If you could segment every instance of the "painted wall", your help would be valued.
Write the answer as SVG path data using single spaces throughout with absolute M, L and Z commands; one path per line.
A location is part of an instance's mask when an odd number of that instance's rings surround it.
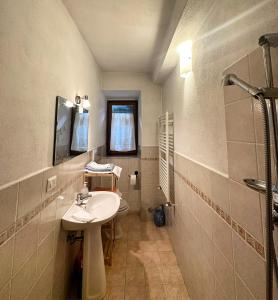
M 265 208 L 265 195 L 250 189 L 243 182 L 242 178 L 252 178 L 264 180 L 263 119 L 261 107 L 258 101 L 254 99 L 237 87 L 228 85 L 224 90 L 228 160 L 228 176 L 224 176 L 179 154 L 175 154 L 175 195 L 176 203 L 175 212 L 167 208 L 168 216 L 169 231 L 181 270 L 191 299 L 207 299 L 236 300 L 256 299 L 265 300 Z M 225 72 L 234 72 L 252 85 L 264 86 L 264 68 L 261 49 L 257 48 L 230 67 Z M 278 48 L 273 53 L 274 78 L 276 85 L 278 81 Z M 278 286 L 274 278 L 273 299 L 278 299 Z M 276 249 L 278 248 L 277 227 L 274 229 L 274 241 Z
M 90 129 L 90 138 L 89 145 L 91 149 L 104 143 L 105 106 L 100 89 L 100 71 L 89 49 L 63 4 L 59 1 L 49 0 L 36 1 L 28 0 L 18 1 L 0 1 L 0 37 L 1 41 L 0 54 L 0 75 L 1 79 L 0 86 L 1 107 L 0 114 L 0 138 L 1 142 L 0 153 L 0 186 L 23 177 L 31 173 L 40 171 L 52 165 L 53 138 L 55 110 L 55 99 L 57 95 L 73 100 L 77 93 L 81 95 L 88 94 L 91 102 Z
M 141 93 L 141 121 L 139 125 L 141 129 L 141 146 L 153 146 L 157 145 L 157 120 L 161 113 L 161 86 L 152 82 L 151 78 L 148 74 L 140 73 L 118 72 L 103 72 L 102 79 L 102 86 L 103 90 L 139 90 Z M 140 108 L 139 113 L 140 115 Z
M 237 1 L 193 1 L 188 1 L 187 8 L 177 32 L 179 41 L 192 39 L 194 43 L 193 48 L 193 72 L 185 79 L 180 78 L 178 65 L 174 70 L 163 85 L 163 110 L 173 111 L 175 115 L 175 148 L 178 153 L 218 171 L 228 174 L 224 103 L 222 83 L 222 72 L 230 65 L 257 47 L 258 39 L 264 33 L 278 31 L 278 1 L 263 1 L 259 0 Z
M 84 165 L 91 159 L 91 151 L 52 168 L 53 137 L 55 110 L 55 99 L 58 94 L 73 101 L 76 94 L 88 94 L 91 102 L 90 137 L 89 148 L 104 144 L 105 105 L 100 88 L 100 71 L 92 55 L 64 6 L 59 0 L 25 0 L 17 1 L 0 1 L 0 95 L 1 99 L 0 120 L 0 239 L 0 299 L 68 299 L 68 292 L 72 275 L 73 263 L 78 245 L 70 246 L 66 240 L 67 234 L 61 226 L 61 218 L 72 203 L 82 186 Z M 46 192 L 47 178 L 57 175 L 57 187 L 50 192 Z

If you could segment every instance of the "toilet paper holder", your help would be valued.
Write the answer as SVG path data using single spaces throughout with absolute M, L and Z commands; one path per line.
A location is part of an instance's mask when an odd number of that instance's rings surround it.
M 138 176 L 139 175 L 139 171 L 136 170 L 135 172 L 134 170 L 134 174 L 127 175 L 130 177 L 132 176 L 130 175 L 134 175 Z

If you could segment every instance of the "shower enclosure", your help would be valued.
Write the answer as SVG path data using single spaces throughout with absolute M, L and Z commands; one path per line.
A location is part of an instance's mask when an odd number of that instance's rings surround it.
M 264 63 L 266 79 L 266 87 L 260 88 L 252 86 L 239 78 L 233 74 L 227 74 L 224 78 L 224 85 L 236 85 L 245 90 L 260 102 L 264 118 L 264 140 L 265 162 L 265 174 L 266 182 L 250 178 L 245 178 L 244 181 L 248 187 L 266 194 L 266 222 L 265 226 L 266 230 L 266 238 L 265 242 L 266 256 L 266 300 L 273 300 L 273 273 L 275 273 L 275 280 L 278 280 L 278 270 L 273 237 L 274 228 L 278 223 L 278 186 L 277 182 L 278 174 L 278 127 L 277 122 L 276 99 L 278 99 L 278 88 L 274 88 L 271 55 L 271 48 L 278 48 L 278 33 L 273 33 L 271 34 L 266 34 L 260 37 L 259 44 L 263 48 Z M 274 174 L 275 178 L 272 178 L 273 170 L 275 170 Z

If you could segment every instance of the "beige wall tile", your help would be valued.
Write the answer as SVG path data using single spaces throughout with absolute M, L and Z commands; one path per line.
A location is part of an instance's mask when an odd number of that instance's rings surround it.
M 53 229 L 55 224 L 56 212 L 56 201 L 54 201 L 49 205 L 42 211 L 40 215 L 39 230 L 39 244 Z
M 211 192 L 211 199 L 222 208 L 225 212 L 230 213 L 230 209 L 229 190 L 229 179 L 213 171 L 210 172 Z
M 249 67 L 248 56 L 245 56 L 237 62 L 227 69 L 225 70 L 224 74 L 234 74 L 238 76 L 240 78 L 248 82 L 249 82 Z M 224 99 L 226 104 L 241 99 L 246 98 L 247 95 L 248 97 L 248 94 L 238 87 L 236 86 L 225 86 L 224 89 Z
M 130 158 L 128 164 L 128 173 L 130 174 L 134 174 L 135 171 L 140 171 L 141 165 L 140 159 L 138 158 Z
M 14 238 L 12 238 L 0 246 L 0 271 L 1 269 L 0 276 L 0 289 L 9 281 L 11 277 L 12 261 L 13 246 L 14 242 Z
M 259 299 L 264 299 L 265 295 L 265 263 L 253 249 L 239 238 L 237 235 L 233 233 L 233 240 L 235 263 L 235 270 L 248 287 L 255 297 Z
M 236 299 L 235 285 L 235 281 L 234 274 L 233 266 L 217 248 L 215 246 L 214 251 L 214 271 L 217 279 L 223 290 L 226 295 L 227 299 Z
M 36 266 L 37 260 L 36 251 L 29 259 L 21 269 L 15 276 L 12 280 L 11 296 L 11 300 L 20 300 L 25 299 L 36 279 Z
M 15 222 L 16 216 L 16 210 L 18 191 L 18 184 L 15 184 L 11 186 L 0 191 L 0 232 L 6 229 L 14 222 Z
M 265 160 L 264 145 L 258 144 L 256 144 L 257 160 L 258 175 L 258 179 L 263 180 L 265 180 Z M 276 173 L 275 168 L 272 168 L 272 178 L 273 182 L 275 181 L 277 176 Z M 272 154 L 274 150 L 272 146 Z
M 10 300 L 10 293 L 11 283 L 10 281 L 1 289 L 0 290 L 0 299 L 3 300 Z
M 227 140 L 230 141 L 255 142 L 254 122 L 253 117 L 253 101 L 250 97 L 239 101 L 234 102 L 225 106 L 226 120 L 226 124 Z
M 261 217 L 261 211 L 259 194 L 256 192 L 230 179 L 230 193 L 231 211 L 231 215 L 239 224 L 245 228 L 252 234 L 256 237 L 256 239 L 262 243 L 264 242 L 263 237 L 263 233 Z
M 253 99 L 253 109 L 254 119 L 255 137 L 256 143 L 264 144 L 264 119 L 261 105 L 259 101 L 255 99 Z
M 26 300 L 50 300 L 51 298 L 51 294 L 53 279 L 53 259 L 48 265 L 41 276 L 36 284 L 35 284 L 30 293 L 27 297 Z
M 228 150 L 228 162 L 229 176 L 236 181 L 243 183 L 243 178 L 257 178 L 257 168 L 256 149 L 254 144 L 245 143 L 237 142 L 227 142 Z
M 236 289 L 237 299 L 240 300 L 255 300 L 255 298 L 251 293 L 245 283 L 236 275 L 235 280 L 236 278 Z
M 31 220 L 27 225 L 16 234 L 15 239 L 14 253 L 13 270 L 13 274 L 16 274 L 24 263 L 25 263 L 36 250 L 38 245 L 38 226 L 39 216 L 37 216 Z
M 141 149 L 141 157 L 148 157 L 146 158 L 152 157 L 150 158 L 154 157 L 158 157 L 158 147 L 156 146 L 143 146 Z
M 233 260 L 232 239 L 232 230 L 218 215 L 214 214 L 213 223 L 213 240 L 218 249 L 221 250 L 222 253 L 231 264 L 233 264 Z
M 215 287 L 214 296 L 213 300 L 230 300 L 226 295 L 221 286 L 219 282 L 216 279 L 215 283 Z
M 261 47 L 258 47 L 257 49 L 252 52 L 248 55 L 249 60 L 250 80 L 250 84 L 251 84 L 257 87 L 262 87 L 266 86 L 265 75 L 264 65 L 263 56 L 263 52 Z
M 42 195 L 42 178 L 43 174 L 41 173 L 39 174 L 31 177 L 21 182 L 20 182 L 19 186 L 18 207 L 17 217 L 19 218 L 23 216 L 37 206 L 37 205 L 41 203 Z
M 48 265 L 50 261 L 53 257 L 54 251 L 54 232 L 52 231 L 48 236 L 48 237 L 44 239 L 41 243 L 38 248 L 38 260 L 37 262 L 38 274 L 43 271 L 46 266 L 47 265 Z
M 215 217 L 213 212 L 207 204 L 197 195 L 193 198 L 195 198 L 195 204 L 193 208 L 193 213 L 195 217 L 199 222 L 199 223 L 210 238 L 211 239 L 212 239 L 213 233 L 214 217 Z

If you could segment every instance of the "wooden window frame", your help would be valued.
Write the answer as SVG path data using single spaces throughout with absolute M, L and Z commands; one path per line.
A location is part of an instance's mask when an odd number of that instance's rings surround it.
M 136 100 L 108 100 L 107 103 L 107 121 L 106 142 L 106 151 L 107 155 L 112 156 L 124 156 L 137 155 L 138 151 L 138 101 Z M 110 150 L 111 130 L 112 110 L 112 106 L 114 105 L 129 105 L 133 106 L 133 110 L 135 131 L 135 143 L 136 149 L 132 151 L 125 151 L 127 152 L 119 151 L 114 151 Z

